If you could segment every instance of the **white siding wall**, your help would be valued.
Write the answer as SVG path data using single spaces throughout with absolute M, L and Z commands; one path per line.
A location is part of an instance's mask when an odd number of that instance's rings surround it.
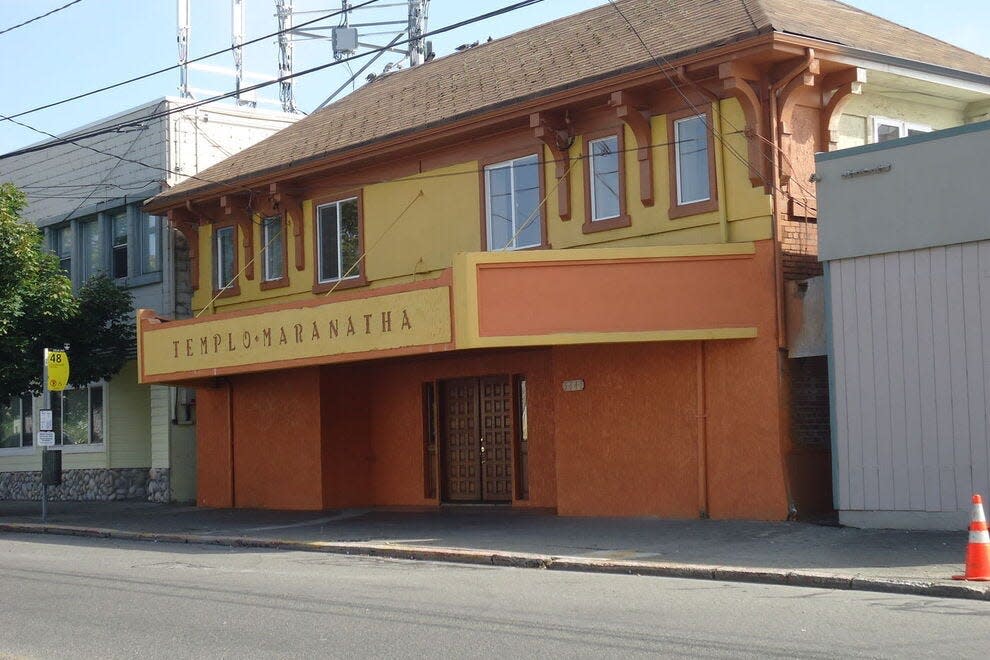
M 973 492 L 990 495 L 990 304 L 990 242 L 986 241 L 837 260 L 829 263 L 831 325 L 832 329 L 836 456 L 838 463 L 836 488 L 839 512 L 875 511 L 949 513 L 943 520 L 966 521 Z

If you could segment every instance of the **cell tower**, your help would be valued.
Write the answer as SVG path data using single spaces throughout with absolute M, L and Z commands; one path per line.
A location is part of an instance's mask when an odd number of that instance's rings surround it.
M 341 19 L 338 25 L 325 27 L 309 26 L 304 29 L 291 30 L 292 39 L 279 40 L 281 64 L 286 65 L 286 71 L 291 74 L 292 40 L 330 40 L 334 59 L 338 60 L 358 54 L 362 49 L 378 51 L 362 67 L 355 72 L 323 102 L 316 109 L 324 107 L 387 53 L 398 54 L 400 58 L 385 65 L 382 74 L 402 67 L 405 60 L 411 68 L 432 58 L 431 44 L 423 38 L 427 30 L 429 0 L 410 0 L 353 8 L 351 0 L 341 0 Z M 293 14 L 291 0 L 276 0 L 277 15 L 281 16 L 283 11 L 288 11 L 287 26 L 291 27 Z M 370 20 L 366 22 L 351 22 L 352 13 L 376 11 L 374 18 L 386 18 L 392 20 Z M 286 100 L 292 101 L 291 80 L 283 82 L 283 110 L 290 111 L 286 105 Z M 383 16 L 383 10 L 396 11 L 400 7 L 406 9 L 404 17 Z M 301 14 L 325 13 L 332 10 L 323 9 L 296 13 Z M 383 28 L 375 31 L 365 31 L 369 28 Z M 373 79 L 377 74 L 371 74 L 368 79 Z

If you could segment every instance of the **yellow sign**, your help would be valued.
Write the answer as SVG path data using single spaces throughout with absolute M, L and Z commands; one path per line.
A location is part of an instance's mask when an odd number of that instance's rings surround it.
M 321 357 L 448 343 L 452 338 L 449 286 L 310 306 L 306 306 L 190 323 L 174 322 L 143 329 L 141 340 L 143 375 L 188 374 L 204 375 L 214 370 L 295 360 L 317 361 Z
M 66 351 L 57 351 L 49 350 L 47 353 L 47 386 L 50 391 L 61 391 L 65 389 L 68 383 L 69 377 L 69 359 Z

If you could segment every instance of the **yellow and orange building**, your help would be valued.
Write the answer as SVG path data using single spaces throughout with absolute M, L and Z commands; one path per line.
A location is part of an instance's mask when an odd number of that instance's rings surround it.
M 829 504 L 828 447 L 805 447 L 795 440 L 786 319 L 786 279 L 805 278 L 814 259 L 813 152 L 832 143 L 843 104 L 860 91 L 869 53 L 894 51 L 905 64 L 933 49 L 903 41 L 907 30 L 860 12 L 845 26 L 855 47 L 836 42 L 832 2 L 764 2 L 754 14 L 733 3 L 625 1 L 573 16 L 384 77 L 147 203 L 148 212 L 165 213 L 190 246 L 196 317 L 169 321 L 146 309 L 139 314 L 140 381 L 196 386 L 199 505 L 318 510 L 359 506 L 429 507 L 470 502 L 552 510 L 560 514 L 780 519 Z M 783 28 L 774 5 L 810 7 L 802 30 Z M 795 227 L 813 238 L 789 247 L 781 237 Z

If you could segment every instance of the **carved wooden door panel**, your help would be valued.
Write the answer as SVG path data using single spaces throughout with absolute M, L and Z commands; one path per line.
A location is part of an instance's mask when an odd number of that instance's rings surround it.
M 508 502 L 512 501 L 513 483 L 512 464 L 513 460 L 514 418 L 511 378 L 505 376 L 480 378 L 480 406 L 481 446 L 482 500 L 488 502 Z
M 481 501 L 481 471 L 480 436 L 478 425 L 478 379 L 471 378 L 443 382 L 442 390 L 444 419 L 443 484 L 444 499 L 453 502 Z

